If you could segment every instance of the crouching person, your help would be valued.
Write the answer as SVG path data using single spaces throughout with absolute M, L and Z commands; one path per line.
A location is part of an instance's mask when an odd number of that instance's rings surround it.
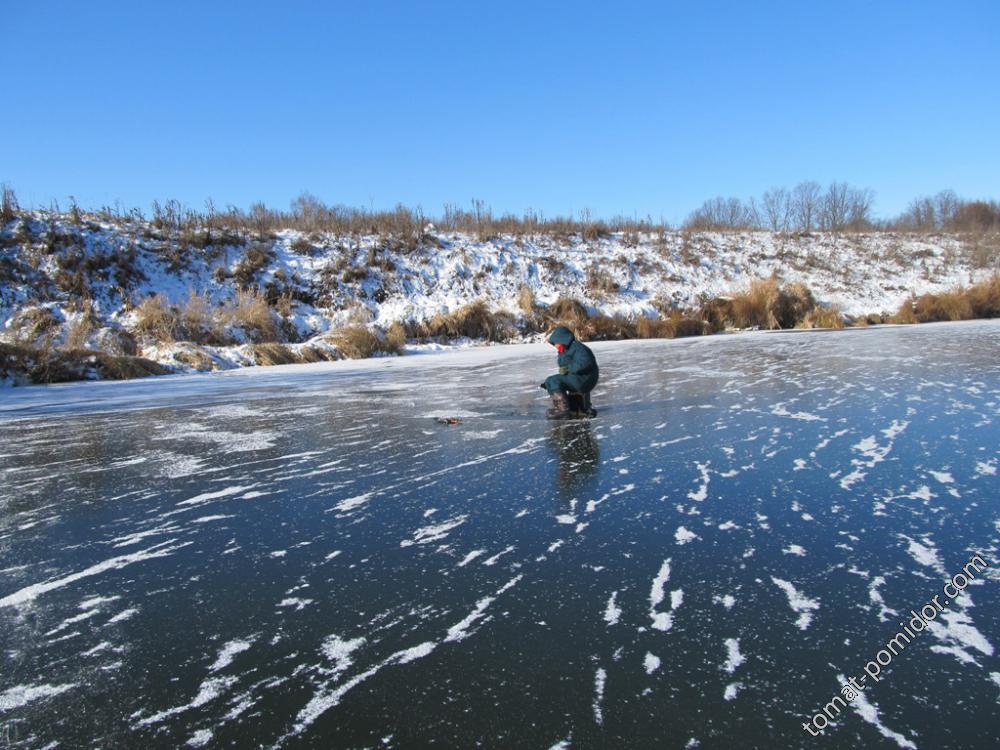
M 563 419 L 575 416 L 597 416 L 590 404 L 590 393 L 598 382 L 599 370 L 596 359 L 590 348 L 578 341 L 570 330 L 560 325 L 549 335 L 548 342 L 558 350 L 557 362 L 559 367 L 559 374 L 550 376 L 541 385 L 550 395 L 553 404 L 547 413 L 549 419 Z

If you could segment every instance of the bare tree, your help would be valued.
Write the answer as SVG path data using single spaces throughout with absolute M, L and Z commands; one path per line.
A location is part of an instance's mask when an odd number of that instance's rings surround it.
M 848 188 L 847 199 L 848 214 L 847 223 L 852 230 L 857 231 L 868 229 L 871 225 L 871 211 L 874 200 L 874 192 L 867 188 L 852 188 Z
M 838 232 L 843 230 L 848 222 L 849 212 L 849 198 L 850 186 L 844 182 L 832 182 L 820 200 L 819 211 L 819 227 L 825 231 Z
M 750 225 L 750 212 L 740 199 L 735 197 L 725 198 L 720 196 L 704 202 L 701 207 L 692 212 L 684 223 L 685 228 L 696 230 L 729 230 L 745 228 Z
M 761 204 L 768 228 L 775 232 L 782 232 L 787 230 L 791 216 L 791 196 L 785 188 L 779 187 L 764 192 L 761 200 Z
M 791 210 L 796 224 L 801 231 L 810 232 L 815 225 L 820 201 L 821 188 L 819 184 L 813 181 L 807 181 L 799 184 L 793 189 Z

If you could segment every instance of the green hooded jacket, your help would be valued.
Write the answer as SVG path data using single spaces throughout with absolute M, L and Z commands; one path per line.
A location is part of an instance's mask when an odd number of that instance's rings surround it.
M 599 372 L 597 361 L 591 349 L 577 340 L 572 332 L 567 327 L 559 326 L 550 334 L 548 341 L 553 345 L 562 344 L 566 350 L 558 356 L 558 365 L 566 370 L 566 375 L 562 376 L 566 384 L 574 391 L 584 393 L 590 392 L 598 382 Z

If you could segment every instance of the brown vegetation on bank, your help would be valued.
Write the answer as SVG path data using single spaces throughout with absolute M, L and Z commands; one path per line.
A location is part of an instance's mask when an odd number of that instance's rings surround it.
M 158 363 L 140 357 L 118 356 L 87 349 L 66 349 L 44 348 L 0 342 L 0 378 L 26 376 L 33 383 L 39 384 L 67 382 L 97 378 L 116 380 L 166 374 L 170 371 Z
M 1000 317 L 1000 273 L 977 284 L 937 294 L 927 294 L 908 300 L 901 305 L 891 322 L 904 324 L 984 319 Z

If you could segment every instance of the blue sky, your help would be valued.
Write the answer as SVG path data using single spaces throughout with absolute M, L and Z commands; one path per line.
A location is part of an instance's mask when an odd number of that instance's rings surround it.
M 14 186 L 22 202 L 42 205 L 74 195 L 85 207 L 121 202 L 146 208 L 153 199 L 175 198 L 200 209 L 207 198 L 245 208 L 256 199 L 283 208 L 304 189 L 331 203 L 387 208 L 401 202 L 438 215 L 444 203 L 466 206 L 481 197 L 497 212 L 534 209 L 548 216 L 591 209 L 596 216 L 647 215 L 676 223 L 708 197 L 755 195 L 772 186 L 839 179 L 875 189 L 877 214 L 897 214 L 912 197 L 949 187 L 966 197 L 1000 197 L 1000 2 L 652 2 L 648 3 L 302 2 L 63 2 L 7 0 L 0 16 L 0 66 L 6 81 L 0 125 L 0 180 Z

